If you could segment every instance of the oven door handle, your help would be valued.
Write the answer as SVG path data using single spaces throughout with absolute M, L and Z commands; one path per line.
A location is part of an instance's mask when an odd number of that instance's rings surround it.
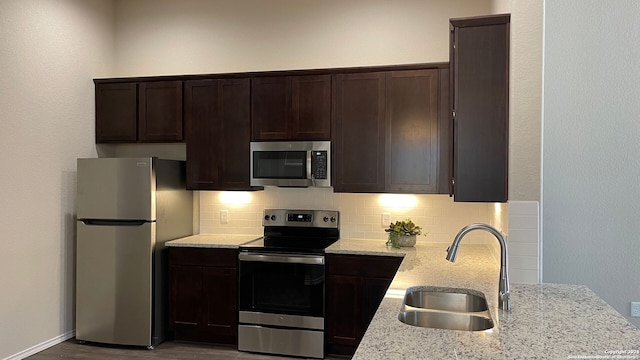
M 308 255 L 288 255 L 265 253 L 256 253 L 240 252 L 238 257 L 240 261 L 266 262 L 277 263 L 296 263 L 303 264 L 320 265 L 324 265 L 324 256 Z

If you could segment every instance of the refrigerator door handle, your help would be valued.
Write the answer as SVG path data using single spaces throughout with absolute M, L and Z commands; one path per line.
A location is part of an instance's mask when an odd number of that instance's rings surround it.
M 141 226 L 150 221 L 146 220 L 115 220 L 93 219 L 79 219 L 83 224 L 91 226 Z

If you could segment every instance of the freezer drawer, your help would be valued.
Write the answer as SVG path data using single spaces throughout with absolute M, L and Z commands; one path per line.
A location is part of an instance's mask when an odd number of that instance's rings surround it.
M 87 225 L 78 220 L 77 226 L 76 339 L 86 341 L 124 345 L 152 346 L 152 272 L 155 231 L 155 222 L 146 222 L 136 225 L 112 226 L 102 225 Z

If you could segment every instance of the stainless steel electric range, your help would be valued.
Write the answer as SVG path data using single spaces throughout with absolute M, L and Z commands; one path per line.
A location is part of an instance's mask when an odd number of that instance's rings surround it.
M 284 355 L 319 358 L 324 357 L 325 271 L 324 249 L 339 239 L 339 211 L 267 209 L 263 214 L 264 237 L 240 246 L 239 261 L 239 307 L 238 350 Z

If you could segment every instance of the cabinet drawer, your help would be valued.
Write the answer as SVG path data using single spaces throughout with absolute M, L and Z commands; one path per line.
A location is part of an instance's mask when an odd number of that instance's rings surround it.
M 238 253 L 237 249 L 221 249 L 199 248 L 179 248 L 171 247 L 169 250 L 169 263 L 172 265 L 181 265 L 204 266 L 237 268 L 237 261 Z
M 365 277 L 392 279 L 397 271 L 403 258 L 401 257 L 367 255 L 327 255 L 327 270 L 329 274 L 338 275 L 351 275 Z

